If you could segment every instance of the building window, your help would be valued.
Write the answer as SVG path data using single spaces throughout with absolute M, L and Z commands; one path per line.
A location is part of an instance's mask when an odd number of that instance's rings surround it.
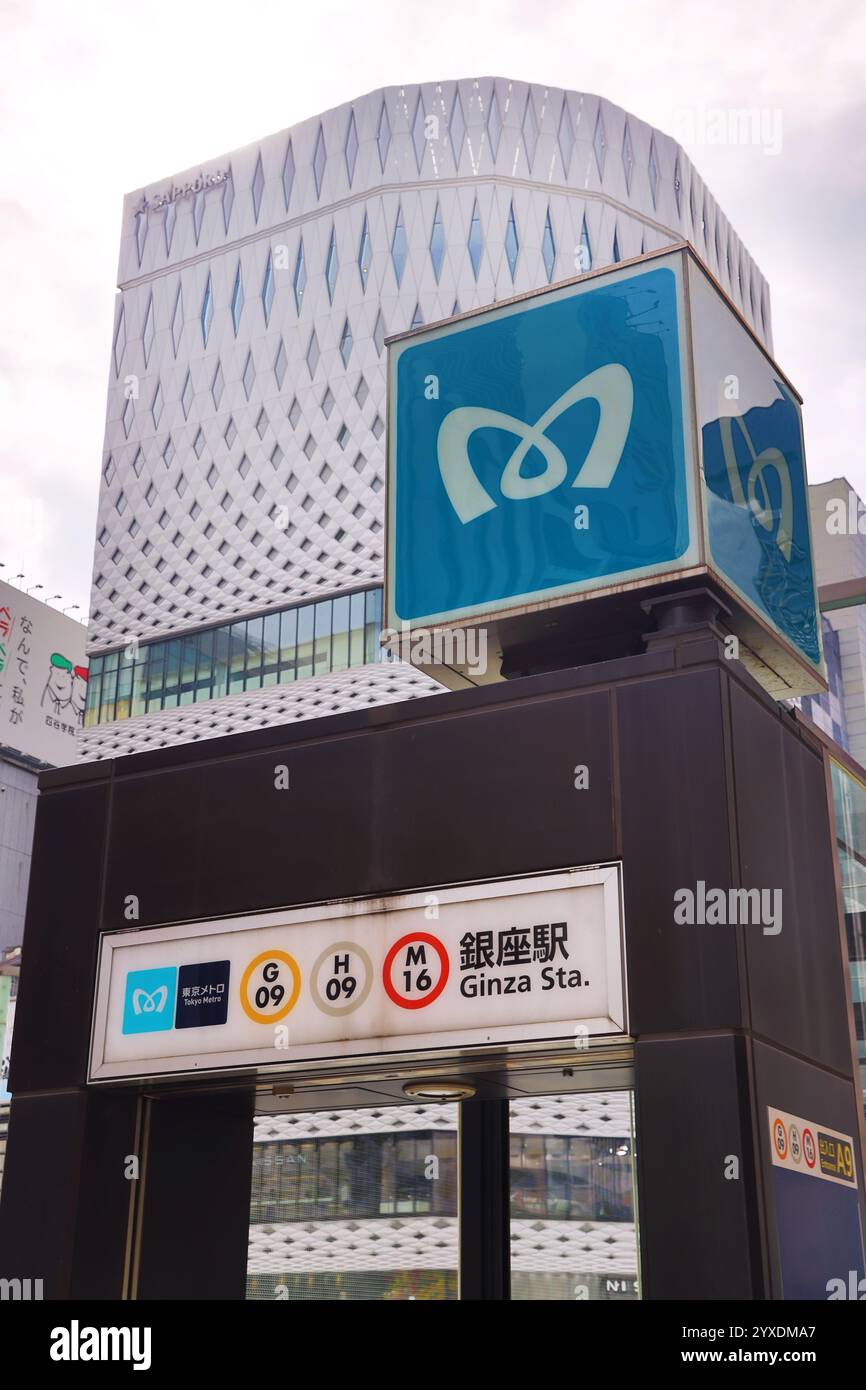
M 514 282 L 516 266 L 519 252 L 519 239 L 517 231 L 513 203 L 510 206 L 505 239 L 505 249 L 512 280 Z
M 379 356 L 381 356 L 384 346 L 386 334 L 386 330 L 384 320 L 380 309 L 378 310 L 373 332 L 373 341 Z
M 297 313 L 300 315 L 302 302 L 307 280 L 305 262 L 303 238 L 300 238 L 293 278 L 293 287 Z
M 222 205 L 224 224 L 224 230 L 227 234 L 229 226 L 234 199 L 234 187 L 232 171 L 230 167 L 223 186 L 222 199 Z
M 295 163 L 294 159 L 292 141 L 289 140 L 284 161 L 282 172 L 282 181 L 285 205 L 286 210 L 288 210 L 295 174 Z
M 211 385 L 211 392 L 214 403 L 215 409 L 219 409 L 220 404 L 224 388 L 224 378 L 220 362 L 218 359 Z
M 247 400 L 251 399 L 250 398 L 255 377 L 255 368 L 251 348 L 248 352 L 242 378 L 242 382 Z
M 358 266 L 363 291 L 365 291 L 371 260 L 371 246 L 369 232 L 368 216 L 365 212 L 361 234 L 358 257 Z
M 848 951 L 853 1011 L 861 1086 L 866 1096 L 866 786 L 850 772 L 831 759 L 830 764 L 833 792 L 837 854 Z
M 425 135 L 425 115 L 421 93 L 419 89 L 411 130 L 412 139 L 418 173 L 421 172 L 426 144 Z
M 593 260 L 587 225 L 585 216 L 584 215 L 582 226 L 579 251 L 579 260 L 581 272 L 587 272 L 592 269 Z
M 542 257 L 548 282 L 552 281 L 555 267 L 556 255 L 556 247 L 552 229 L 550 208 L 548 206 L 542 240 Z
M 145 365 L 148 365 L 152 349 L 154 337 L 154 321 L 153 296 L 151 291 L 148 301 L 144 322 L 142 336 L 143 352 Z
M 210 272 L 208 274 L 200 314 L 200 322 L 204 347 L 207 346 L 208 339 L 213 317 L 213 308 L 211 279 Z
M 264 178 L 261 154 L 259 151 L 256 164 L 251 188 L 251 192 L 255 221 L 258 222 L 264 185 Z
M 114 337 L 113 352 L 115 370 L 115 374 L 119 376 L 120 366 L 126 343 L 125 316 L 125 310 L 123 304 L 121 303 L 118 315 L 117 324 Z
M 203 190 L 194 195 L 193 208 L 193 220 L 194 234 L 196 246 L 199 242 L 205 207 L 205 198 Z
M 398 287 L 400 286 L 407 256 L 407 240 L 403 221 L 402 206 L 398 205 L 391 245 L 391 255 Z
M 333 304 L 333 297 L 339 266 L 337 250 L 335 225 L 332 223 L 325 264 L 325 276 L 329 299 L 329 303 Z
M 144 211 L 137 214 L 135 220 L 135 235 L 139 267 L 142 265 L 144 248 L 147 236 L 148 227 L 147 212 Z
M 231 311 L 234 333 L 236 337 L 244 305 L 244 295 L 240 260 L 238 261 L 231 299 Z
M 459 173 L 460 159 L 466 133 L 466 125 L 459 90 L 456 89 L 449 122 L 449 133 L 455 166 Z
M 313 169 L 316 188 L 317 198 L 321 196 L 326 160 L 326 151 L 323 127 L 320 122 L 317 136 L 313 161 Z
M 278 347 L 277 352 L 275 356 L 273 369 L 278 388 L 282 388 L 283 383 L 287 367 L 287 356 L 282 338 L 281 337 Z
M 493 160 L 496 161 L 502 130 L 502 122 L 495 87 L 492 89 L 487 118 L 487 131 Z
M 170 640 L 140 644 L 134 666 L 140 667 L 138 713 L 171 708 L 336 671 L 387 660 L 377 640 L 382 626 L 382 590 L 377 588 L 293 607 L 255 619 L 243 620 L 215 629 Z M 92 668 L 101 681 L 89 691 L 85 725 L 89 727 L 130 716 L 136 703 L 134 671 L 117 652 L 93 660 L 104 664 Z M 212 466 L 207 481 L 212 487 L 218 478 Z M 159 525 L 168 525 L 167 513 L 162 514 Z
M 474 202 L 467 244 L 469 251 L 474 278 L 477 282 L 483 250 L 483 236 L 477 199 Z
M 377 145 L 381 169 L 384 174 L 387 156 L 391 141 L 391 130 L 385 101 L 383 100 L 380 112 L 377 134 Z
M 353 179 L 358 150 L 358 138 L 354 110 L 351 109 L 344 148 L 348 181 L 350 187 Z
M 607 145 L 605 128 L 601 108 L 599 104 L 593 139 L 593 145 L 600 181 L 603 181 Z
M 654 135 L 651 139 L 648 171 L 652 197 L 654 207 L 656 207 L 659 176 L 658 161 L 656 151 Z
M 437 199 L 429 245 L 429 249 L 437 285 L 439 282 L 445 246 L 444 234 L 442 225 L 440 205 Z
M 271 252 L 269 251 L 263 280 L 261 296 L 265 323 L 268 324 L 275 292 L 272 258 Z
M 171 201 L 166 208 L 164 218 L 164 234 L 166 257 L 170 256 L 172 242 L 176 222 L 177 208 L 176 201 Z
M 181 284 L 179 280 L 171 322 L 171 336 L 174 356 L 177 357 L 183 326 L 183 308 Z
M 630 194 L 632 173 L 634 164 L 634 159 L 629 127 L 627 119 L 624 128 L 622 150 L 622 158 L 627 192 Z
M 567 98 L 564 94 L 558 129 L 558 143 L 565 176 L 568 177 L 570 162 L 575 141 L 573 123 L 570 114 Z
M 522 126 L 524 144 L 529 172 L 531 173 L 538 141 L 539 129 L 531 90 L 527 93 L 527 97 Z
M 348 318 L 347 317 L 344 324 L 340 341 L 340 354 L 343 362 L 344 368 L 347 367 L 351 355 L 353 344 L 353 338 Z
M 315 329 L 311 333 L 306 355 L 306 359 L 311 378 L 314 378 L 320 357 L 320 350 Z

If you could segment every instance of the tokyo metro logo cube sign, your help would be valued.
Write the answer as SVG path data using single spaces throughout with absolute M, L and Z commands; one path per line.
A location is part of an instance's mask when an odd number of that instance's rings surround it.
M 685 577 L 711 576 L 732 604 L 724 623 L 743 640 L 742 660 L 772 693 L 785 697 L 825 688 L 810 533 L 800 402 L 794 390 L 689 248 L 678 247 L 396 338 L 389 343 L 387 625 L 392 629 L 500 622 L 513 616 Z
M 563 287 L 394 345 L 391 362 L 390 622 L 431 622 L 507 609 L 522 603 L 687 566 L 697 559 L 691 442 L 685 431 L 682 386 L 685 335 L 682 285 L 674 266 L 655 266 Z

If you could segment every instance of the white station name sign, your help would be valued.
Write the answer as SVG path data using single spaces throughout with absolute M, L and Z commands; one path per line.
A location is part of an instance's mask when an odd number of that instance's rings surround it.
M 95 1081 L 243 1067 L 269 1069 L 293 1062 L 337 1061 L 365 1056 L 624 1033 L 626 1025 L 619 868 L 608 866 L 307 907 L 238 918 L 104 934 L 101 941 L 89 1076 Z

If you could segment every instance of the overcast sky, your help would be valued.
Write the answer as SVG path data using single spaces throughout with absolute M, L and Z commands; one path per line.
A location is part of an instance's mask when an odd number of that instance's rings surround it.
M 123 193 L 210 160 L 379 86 L 493 74 L 601 94 L 679 139 L 693 127 L 686 149 L 770 283 L 776 356 L 805 399 L 806 444 L 811 481 L 845 474 L 866 499 L 864 348 L 866 199 L 866 8 L 860 0 L 605 0 L 523 0 L 311 0 L 242 0 L 0 0 L 0 556 L 3 578 L 19 573 L 87 613 Z M 701 130 L 716 108 L 763 110 L 767 145 L 706 143 Z

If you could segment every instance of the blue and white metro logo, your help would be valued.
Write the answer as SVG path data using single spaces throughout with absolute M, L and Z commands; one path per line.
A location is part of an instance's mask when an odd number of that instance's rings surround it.
M 391 526 L 394 619 L 419 622 L 502 609 L 521 603 L 691 564 L 690 527 L 691 485 L 687 474 L 680 378 L 680 310 L 677 280 L 670 267 L 655 267 L 610 281 L 563 289 L 406 344 L 395 358 L 396 390 L 393 441 Z M 424 386 L 435 377 L 435 399 Z
M 703 427 L 702 448 L 707 501 L 707 525 L 712 558 L 719 570 L 814 663 L 821 661 L 808 521 L 808 502 L 799 411 L 785 384 L 774 375 L 766 394 L 776 396 L 769 404 L 751 407 L 740 416 L 722 416 Z
M 522 500 L 540 496 L 560 486 L 567 477 L 568 465 L 565 457 L 545 432 L 566 410 L 580 401 L 593 400 L 599 405 L 599 418 L 593 442 L 573 481 L 572 487 L 608 488 L 619 463 L 631 423 L 633 404 L 632 379 L 622 365 L 613 364 L 600 368 L 568 389 L 532 426 L 502 412 L 476 407 L 462 407 L 451 411 L 440 426 L 437 443 L 439 470 L 453 508 L 464 525 L 498 505 L 483 487 L 473 469 L 468 448 L 471 437 L 479 429 L 501 429 L 520 437 L 521 441 L 508 460 L 498 484 L 504 499 Z M 543 472 L 525 476 L 521 472 L 522 463 L 530 449 L 537 449 L 546 464 Z
M 177 967 L 168 967 L 128 972 L 126 982 L 122 1034 L 134 1034 L 169 1030 L 173 1027 L 177 981 Z

